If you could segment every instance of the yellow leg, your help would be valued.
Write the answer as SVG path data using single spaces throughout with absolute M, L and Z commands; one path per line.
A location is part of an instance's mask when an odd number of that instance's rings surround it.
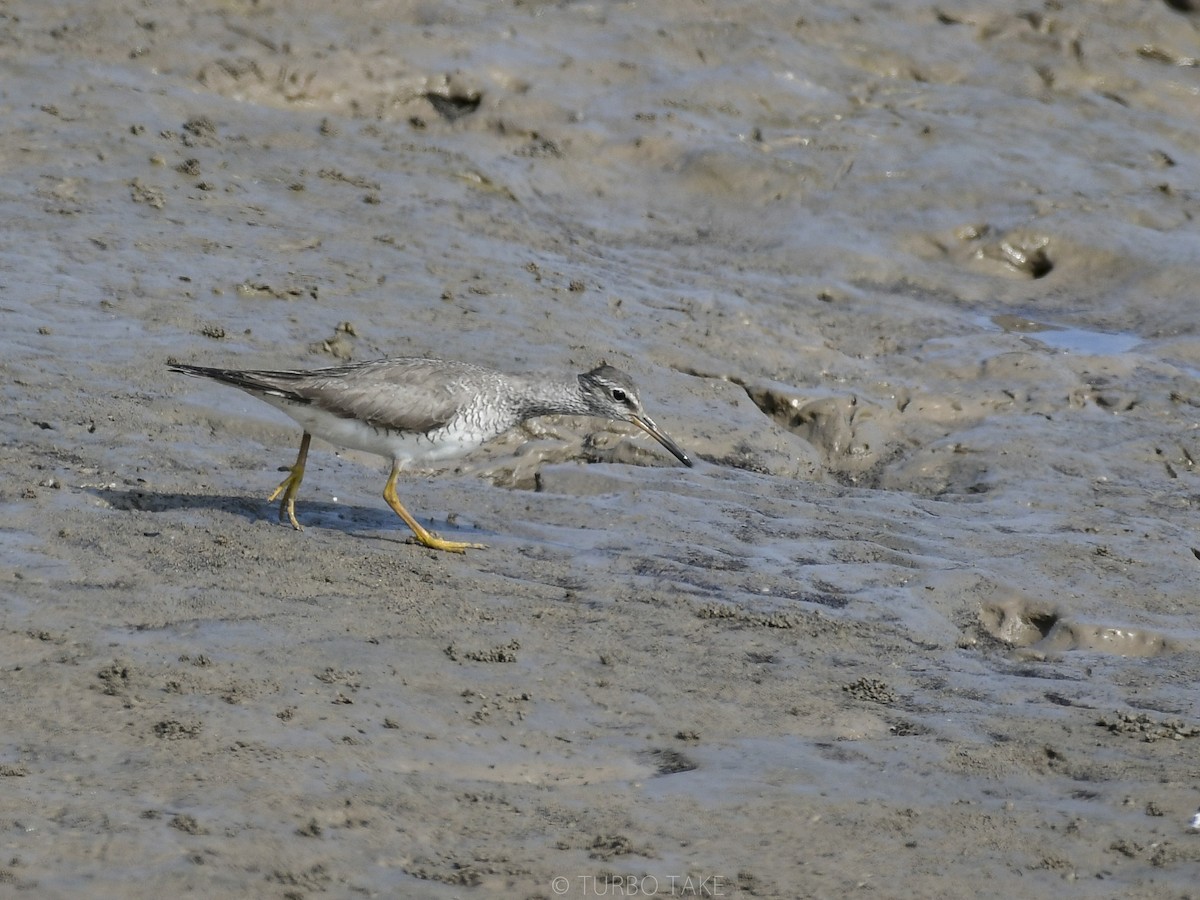
M 304 432 L 296 462 L 291 468 L 288 476 L 272 493 L 268 498 L 268 502 L 272 502 L 282 494 L 279 515 L 280 522 L 284 521 L 286 515 L 294 529 L 298 531 L 303 530 L 296 518 L 294 510 L 296 496 L 304 475 L 306 459 L 311 439 L 309 432 Z
M 404 508 L 396 494 L 396 483 L 400 468 L 399 461 L 394 461 L 383 495 L 386 502 L 396 512 L 412 531 L 417 541 L 428 548 L 462 554 L 467 549 L 484 549 L 484 545 L 446 540 L 438 537 L 427 530 Z

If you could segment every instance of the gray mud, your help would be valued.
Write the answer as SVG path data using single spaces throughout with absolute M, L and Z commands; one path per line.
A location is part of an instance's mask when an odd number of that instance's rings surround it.
M 1200 804 L 1196 522 L 1200 136 L 1199 17 L 1170 3 L 1051 4 L 1013 14 L 981 4 L 550 4 L 98 3 L 14 2 L 0 10 L 0 186 L 6 225 L 0 247 L 0 553 L 0 889 L 37 897 L 276 896 L 1199 897 L 1200 836 L 1186 826 Z M 386 355 L 444 355 L 513 370 L 588 370 L 602 359 L 635 373 L 649 413 L 700 461 L 689 471 L 623 426 L 583 420 L 535 421 L 453 470 L 408 476 L 399 495 L 435 531 L 489 547 L 460 558 L 416 548 L 381 499 L 385 462 L 316 444 L 297 508 L 304 532 L 281 526 L 265 498 L 295 454 L 299 429 L 248 395 L 167 373 L 166 361 L 262 368 L 313 367 Z

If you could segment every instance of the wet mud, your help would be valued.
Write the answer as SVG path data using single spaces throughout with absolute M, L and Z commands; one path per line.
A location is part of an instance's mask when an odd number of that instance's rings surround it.
M 27 896 L 346 896 L 1125 897 L 1196 896 L 1197 714 L 1197 382 L 1195 188 L 1200 142 L 1195 10 L 1163 2 L 1005 11 L 977 5 L 509 4 L 291 3 L 9 4 L 2 12 L 0 190 L 7 202 L 0 256 L 0 443 L 1 885 Z M 418 548 L 381 498 L 387 462 L 314 442 L 293 531 L 265 500 L 299 445 L 295 423 L 242 393 L 169 374 L 167 362 L 250 368 L 316 367 L 389 355 L 441 355 L 510 370 L 587 371 L 605 360 L 635 375 L 648 413 L 699 462 L 692 470 L 618 422 L 533 420 L 452 469 L 408 474 L 398 494 L 425 526 L 486 548 L 459 557 Z

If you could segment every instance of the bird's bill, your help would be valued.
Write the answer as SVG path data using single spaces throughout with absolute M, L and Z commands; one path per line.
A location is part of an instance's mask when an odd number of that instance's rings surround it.
M 631 418 L 632 422 L 656 440 L 681 462 L 691 468 L 694 464 L 690 457 L 663 431 L 648 417 L 643 415 L 638 415 Z

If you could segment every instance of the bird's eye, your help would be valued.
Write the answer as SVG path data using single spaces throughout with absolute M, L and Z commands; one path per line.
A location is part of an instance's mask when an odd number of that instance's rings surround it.
M 625 403 L 627 400 L 626 392 L 618 388 L 614 388 L 611 393 L 612 398 L 619 403 Z

